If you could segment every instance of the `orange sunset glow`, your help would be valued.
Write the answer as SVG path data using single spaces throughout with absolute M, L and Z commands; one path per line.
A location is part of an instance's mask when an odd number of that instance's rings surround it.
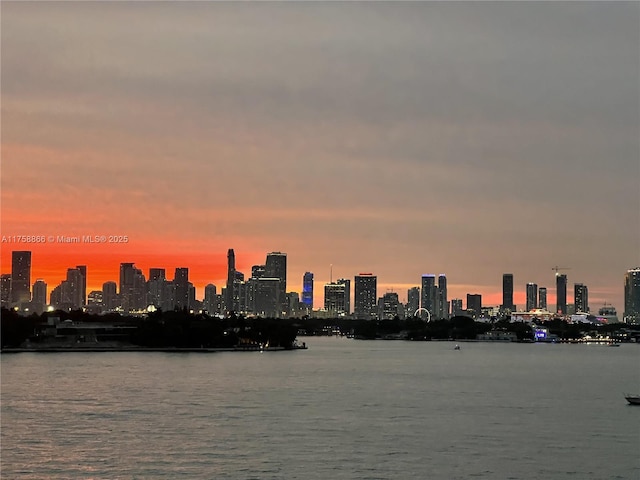
M 189 3 L 153 2 L 137 5 L 119 2 L 56 3 L 12 2 L 2 4 L 2 57 L 1 236 L 42 236 L 55 240 L 37 244 L 3 241 L 0 256 L 2 274 L 11 273 L 11 251 L 32 250 L 31 282 L 42 277 L 50 291 L 65 278 L 67 268 L 87 265 L 87 291 L 100 290 L 105 281 L 118 281 L 120 262 L 134 262 L 147 276 L 149 268 L 164 268 L 170 280 L 177 267 L 187 267 L 199 300 L 206 284 L 226 285 L 228 248 L 235 249 L 237 269 L 248 276 L 270 251 L 287 253 L 287 292 L 301 292 L 304 272 L 315 273 L 314 308 L 322 308 L 324 284 L 366 271 L 377 275 L 378 296 L 394 290 L 405 303 L 408 288 L 420 285 L 422 274 L 447 274 L 449 299 L 480 293 L 486 306 L 501 305 L 503 273 L 514 274 L 514 300 L 522 308 L 528 282 L 547 288 L 549 309 L 555 309 L 555 265 L 567 267 L 569 304 L 577 282 L 588 286 L 592 311 L 607 302 L 622 312 L 624 272 L 640 264 L 639 191 L 640 70 L 637 40 L 631 16 L 597 15 L 574 5 L 542 31 L 519 15 L 510 23 L 497 22 L 498 6 L 407 4 L 398 9 L 383 2 L 238 5 L 214 2 Z M 56 241 L 59 236 L 127 236 L 127 242 L 69 243 Z M 581 30 L 567 36 L 564 21 L 578 25 L 596 23 L 616 35 L 596 37 Z

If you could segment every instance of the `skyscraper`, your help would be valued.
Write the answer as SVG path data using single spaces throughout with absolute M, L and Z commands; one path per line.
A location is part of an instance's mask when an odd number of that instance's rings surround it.
M 624 282 L 624 319 L 625 323 L 634 324 L 640 324 L 640 267 L 627 270 Z
M 547 310 L 548 306 L 547 305 L 547 288 L 545 287 L 539 287 L 538 294 L 538 307 L 542 310 Z
M 102 290 L 102 296 L 104 309 L 107 311 L 115 310 L 118 306 L 118 300 L 116 290 L 117 284 L 111 280 L 107 282 L 103 283 Z
M 587 286 L 581 283 L 575 283 L 574 286 L 574 303 L 575 313 L 589 313 L 588 300 L 588 291 Z
M 265 276 L 271 278 L 279 278 L 279 293 L 280 311 L 284 313 L 287 311 L 288 307 L 286 299 L 287 265 L 287 253 L 275 252 L 267 254 L 265 269 Z
M 2 307 L 6 308 L 10 308 L 11 298 L 11 274 L 2 274 L 0 278 L 0 302 Z
M 438 278 L 437 296 L 437 300 L 436 304 L 437 308 L 437 318 L 442 319 L 448 319 L 449 315 L 449 307 L 447 295 L 447 280 L 445 274 L 440 274 Z
M 311 272 L 305 272 L 303 276 L 302 301 L 303 306 L 307 308 L 309 311 L 313 311 L 313 288 L 314 274 Z
M 382 307 L 381 318 L 390 320 L 396 318 L 394 317 L 399 317 L 399 306 L 400 306 L 398 294 L 395 292 L 386 292 L 382 298 Z
M 87 294 L 86 290 L 87 282 L 87 265 L 79 265 L 75 267 L 81 272 L 82 276 L 82 282 L 80 286 L 81 306 L 86 305 L 87 301 Z
M 215 284 L 206 284 L 204 291 L 204 308 L 209 314 L 213 314 L 217 313 L 217 290 Z
M 47 302 L 47 285 L 43 279 L 37 279 L 33 286 L 32 306 L 33 310 L 37 313 L 42 313 Z
M 175 295 L 174 302 L 175 308 L 182 309 L 189 308 L 189 289 L 188 268 L 184 267 L 176 268 L 173 282 L 175 287 Z
M 478 318 L 482 311 L 482 298 L 480 294 L 467 294 L 467 312 L 474 318 Z
M 556 313 L 567 315 L 567 303 L 566 299 L 567 291 L 567 278 L 566 274 L 560 274 L 556 273 L 556 286 L 557 304 Z
M 513 302 L 513 289 L 514 281 L 513 274 L 509 273 L 505 273 L 503 276 L 503 300 L 501 308 L 507 314 L 517 310 Z
M 411 287 L 407 292 L 407 316 L 413 316 L 420 307 L 420 287 Z
M 538 288 L 537 284 L 529 282 L 526 286 L 526 311 L 530 311 L 537 308 L 538 292 Z
M 354 304 L 355 302 L 354 314 L 357 319 L 372 319 L 375 317 L 377 309 L 377 277 L 370 273 L 361 273 L 354 278 L 354 287 L 355 291 L 354 296 Z
M 31 300 L 31 293 L 30 289 L 31 285 L 30 277 L 31 271 L 31 251 L 13 251 L 12 254 L 11 291 L 11 304 L 18 306 L 22 304 L 27 303 Z
M 125 312 L 142 309 L 146 307 L 146 295 L 147 287 L 145 278 L 141 270 L 135 267 L 134 263 L 121 263 L 120 268 L 120 281 L 119 288 L 120 302 L 121 306 Z
M 324 307 L 331 317 L 337 317 L 344 316 L 346 312 L 346 304 L 345 300 L 346 296 L 345 285 L 333 282 L 324 285 Z
M 336 283 L 342 285 L 344 285 L 345 289 L 345 314 L 348 315 L 351 313 L 351 289 L 350 287 L 351 283 L 350 279 L 339 278 Z
M 228 259 L 228 270 L 226 287 L 225 294 L 225 308 L 228 313 L 234 310 L 234 293 L 235 271 L 235 255 L 233 249 L 229 249 L 227 257 Z
M 428 310 L 432 319 L 437 317 L 436 305 L 437 299 L 437 288 L 435 284 L 435 275 L 430 274 L 422 275 L 421 308 Z

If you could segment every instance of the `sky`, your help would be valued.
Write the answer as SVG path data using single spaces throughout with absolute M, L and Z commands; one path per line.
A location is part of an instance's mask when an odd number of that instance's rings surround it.
M 147 274 L 150 267 L 166 268 L 170 280 L 176 267 L 186 267 L 201 299 L 205 284 L 225 285 L 227 249 L 235 249 L 237 268 L 249 276 L 252 265 L 264 263 L 267 252 L 282 251 L 288 255 L 287 291 L 301 291 L 304 271 L 315 272 L 315 308 L 322 306 L 324 283 L 368 271 L 378 276 L 378 295 L 394 290 L 404 302 L 408 288 L 419 285 L 422 274 L 447 274 L 449 299 L 480 292 L 485 306 L 501 304 L 502 273 L 514 273 L 515 303 L 524 304 L 526 282 L 548 288 L 549 306 L 555 305 L 555 265 L 568 277 L 568 302 L 573 303 L 573 283 L 587 284 L 592 311 L 607 303 L 623 311 L 623 280 L 626 270 L 640 265 L 640 2 L 626 2 L 20 2 L 2 1 L 1 6 L 1 270 L 9 274 L 12 250 L 32 250 L 32 280 L 44 278 L 51 291 L 75 265 L 88 265 L 88 290 L 99 289 L 105 280 L 118 280 L 120 262 L 133 262 Z M 11 242 L 18 235 L 53 237 L 82 235 L 127 236 L 127 243 L 67 244 L 50 240 L 41 245 Z

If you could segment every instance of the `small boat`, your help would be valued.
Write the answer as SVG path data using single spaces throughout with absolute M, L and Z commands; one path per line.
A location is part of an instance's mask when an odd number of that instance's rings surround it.
M 459 345 L 455 345 L 454 350 L 460 350 L 460 346 Z
M 640 405 L 640 395 L 625 394 L 625 398 L 629 403 L 631 405 Z

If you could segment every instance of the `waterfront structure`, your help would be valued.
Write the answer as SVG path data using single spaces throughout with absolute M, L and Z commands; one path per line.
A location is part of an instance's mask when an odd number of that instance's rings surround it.
M 420 287 L 413 287 L 407 290 L 407 316 L 414 316 L 416 312 L 420 307 Z
M 567 315 L 567 274 L 562 274 L 556 273 L 556 286 L 557 304 L 556 313 Z
M 437 313 L 436 309 L 437 295 L 437 288 L 435 282 L 435 275 L 429 274 L 424 274 L 421 283 L 422 288 L 421 295 L 421 308 L 428 310 L 432 319 L 436 317 Z M 422 313 L 420 314 L 425 316 L 427 314 Z
M 482 298 L 480 294 L 467 294 L 467 313 L 472 316 L 473 319 L 477 318 L 481 315 L 482 309 Z
M 538 294 L 538 308 L 542 310 L 547 310 L 547 288 L 545 287 L 539 287 Z
M 502 287 L 503 297 L 503 301 L 501 306 L 501 310 L 507 315 L 516 310 L 516 307 L 513 302 L 513 284 L 514 279 L 512 273 L 504 273 L 503 276 Z
M 537 303 L 538 297 L 538 288 L 537 284 L 529 282 L 526 286 L 526 305 L 525 310 L 528 311 L 534 310 L 538 307 Z
M 376 316 L 377 304 L 377 277 L 370 273 L 361 273 L 354 278 L 354 316 L 358 319 L 371 319 Z
M 588 290 L 587 286 L 581 283 L 574 283 L 574 307 L 575 313 L 589 313 L 588 298 Z
M 31 301 L 31 251 L 12 251 L 11 291 L 11 305 L 22 308 L 22 305 Z
M 305 272 L 303 276 L 302 301 L 303 306 L 310 312 L 313 310 L 314 278 L 314 274 L 311 272 Z
M 280 317 L 287 309 L 286 293 L 287 273 L 287 257 L 286 253 L 278 252 L 272 252 L 267 254 L 265 268 L 265 276 L 271 278 L 275 278 L 279 279 L 278 292 L 279 303 Z
M 227 280 L 225 292 L 225 302 L 224 302 L 226 311 L 230 312 L 235 310 L 234 299 L 234 285 L 236 276 L 235 275 L 235 254 L 233 249 L 229 249 L 227 254 L 228 264 Z
M 439 319 L 448 319 L 449 315 L 449 305 L 447 297 L 447 280 L 445 274 L 440 274 L 438 277 L 438 284 L 436 293 L 437 297 L 436 300 L 436 309 L 437 307 L 436 317 Z
M 346 313 L 346 287 L 344 283 L 332 282 L 324 285 L 324 307 L 330 318 L 344 316 Z
M 634 324 L 640 324 L 640 268 L 632 268 L 626 272 L 624 280 L 624 311 L 623 318 L 625 323 Z

